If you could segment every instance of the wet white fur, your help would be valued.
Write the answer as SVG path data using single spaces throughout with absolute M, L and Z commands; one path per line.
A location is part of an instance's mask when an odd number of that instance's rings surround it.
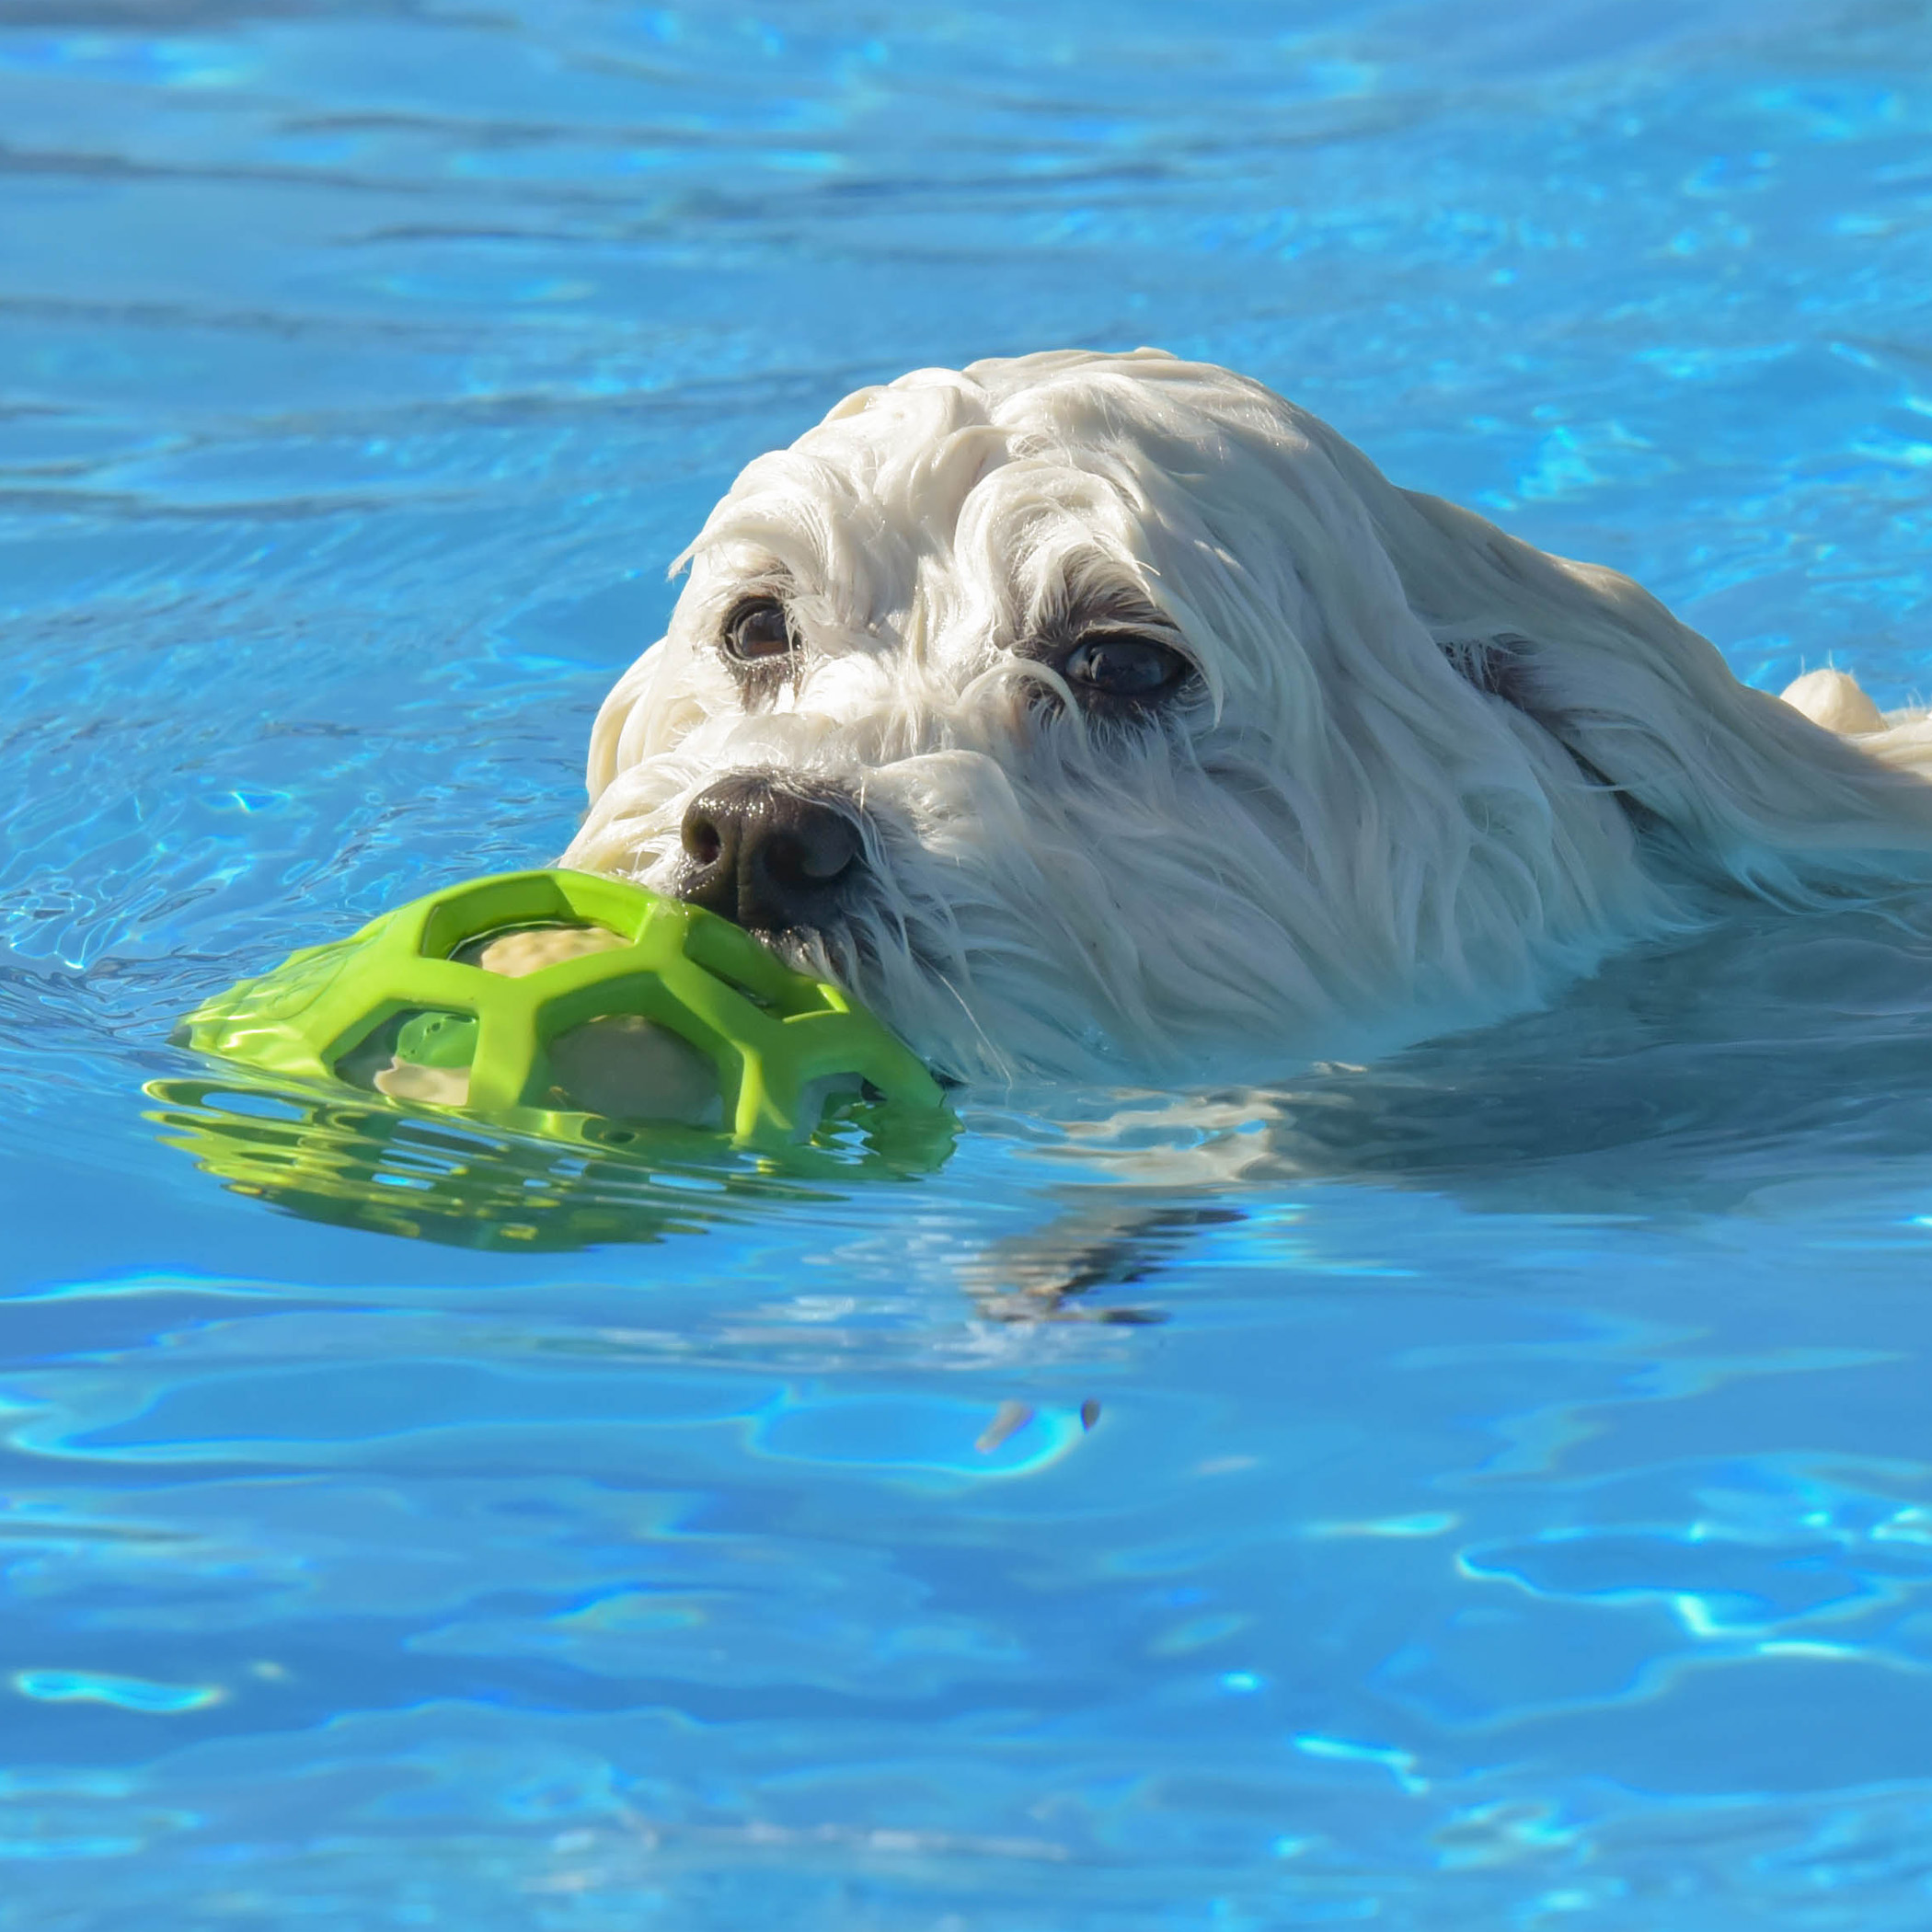
M 1619 946 L 1708 917 L 1713 887 L 1801 902 L 1872 897 L 1932 874 L 1931 729 L 1914 717 L 1885 724 L 1848 677 L 1813 673 L 1784 702 L 1740 684 L 1714 649 L 1626 577 L 1545 554 L 1446 501 L 1397 489 L 1338 433 L 1255 382 L 1144 350 L 1131 354 L 1051 353 L 917 373 L 848 397 L 790 448 L 752 462 L 705 524 L 669 632 L 622 677 L 598 717 L 588 764 L 592 810 L 564 862 L 673 885 L 685 802 L 725 772 L 770 769 L 838 780 L 863 799 L 873 891 L 850 926 L 801 951 L 842 976 L 926 1056 L 955 1075 L 1182 1078 L 1260 1074 L 1311 1056 L 1351 1058 L 1532 1005 Z M 1074 707 L 1036 702 L 1056 676 L 1014 650 L 1068 609 L 1130 596 L 1155 608 L 1201 673 L 1201 696 L 1160 729 L 1089 731 Z M 748 711 L 715 641 L 732 604 L 762 589 L 784 595 L 806 653 L 799 682 Z M 1509 702 L 1466 675 L 1488 651 L 1509 671 Z

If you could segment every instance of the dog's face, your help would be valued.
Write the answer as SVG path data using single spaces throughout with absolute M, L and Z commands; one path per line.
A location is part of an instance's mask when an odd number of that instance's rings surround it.
M 794 445 L 749 465 L 700 534 L 670 629 L 610 694 L 591 749 L 592 811 L 565 862 L 628 875 L 721 911 L 847 984 L 939 1068 L 963 1077 L 1040 1073 L 1105 1078 L 1251 1071 L 1308 1054 L 1348 1056 L 1521 1005 L 1663 914 L 1624 810 L 1598 773 L 1550 714 L 1539 640 L 1566 615 L 1587 650 L 1669 619 L 1623 581 L 1541 557 L 1461 513 L 1398 492 L 1345 442 L 1262 387 L 1219 369 L 1147 352 L 1051 354 L 920 374 L 849 397 Z

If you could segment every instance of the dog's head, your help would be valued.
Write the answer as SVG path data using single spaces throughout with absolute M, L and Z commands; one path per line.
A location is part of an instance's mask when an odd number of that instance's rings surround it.
M 720 911 L 846 984 L 950 1073 L 1171 1075 L 1363 1051 L 1533 1001 L 1550 976 L 1584 967 L 1669 908 L 1640 864 L 1630 804 L 1676 818 L 1712 813 L 1696 714 L 1736 703 L 1717 655 L 1622 579 L 1549 558 L 1449 506 L 1398 491 L 1336 433 L 1250 380 L 1148 351 L 1052 353 L 914 374 L 849 397 L 795 444 L 750 464 L 698 535 L 669 633 L 627 673 L 603 707 L 590 753 L 591 812 L 566 862 L 630 875 Z

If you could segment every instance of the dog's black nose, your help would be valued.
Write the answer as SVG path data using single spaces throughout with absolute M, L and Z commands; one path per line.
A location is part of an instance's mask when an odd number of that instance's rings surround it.
M 811 791 L 772 773 L 742 771 L 714 783 L 692 800 L 684 816 L 681 836 L 687 865 L 675 888 L 679 896 L 753 930 L 775 931 L 822 924 L 837 912 L 855 876 L 864 868 L 857 803 L 830 788 Z

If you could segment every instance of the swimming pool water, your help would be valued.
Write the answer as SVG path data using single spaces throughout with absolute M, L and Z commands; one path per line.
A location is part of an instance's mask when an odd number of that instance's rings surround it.
M 1932 443 L 1932 17 L 1907 0 L 1110 5 L 650 8 L 562 0 L 16 0 L 0 13 L 0 660 L 6 671 L 0 1059 L 8 1102 L 0 1287 L 0 1926 L 47 1932 L 446 1925 L 471 1931 L 1221 1932 L 1330 1923 L 1623 1932 L 1920 1932 L 1932 1914 L 1932 945 L 1910 925 L 1746 918 L 1675 954 L 1624 961 L 1542 1016 L 1258 1093 L 981 1095 L 951 1162 L 924 1178 L 567 1167 L 525 1149 L 423 1131 L 337 1216 L 235 1193 L 178 1146 L 199 1069 L 165 1035 L 199 995 L 438 882 L 552 857 L 570 833 L 592 710 L 670 604 L 661 572 L 735 468 L 861 382 L 985 353 L 1147 341 L 1246 368 L 1328 417 L 1402 481 L 1474 502 L 1535 542 L 1638 573 L 1765 686 L 1834 657 L 1890 703 L 1932 685 L 1926 571 Z M 434 1207 L 457 1167 L 532 1209 L 523 1237 Z

